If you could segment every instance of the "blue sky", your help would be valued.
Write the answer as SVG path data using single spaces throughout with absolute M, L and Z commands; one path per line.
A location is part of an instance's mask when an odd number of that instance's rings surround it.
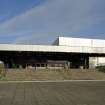
M 0 43 L 16 43 L 35 44 L 50 44 L 59 36 L 75 37 L 94 38 L 105 39 L 105 0 L 0 0 Z

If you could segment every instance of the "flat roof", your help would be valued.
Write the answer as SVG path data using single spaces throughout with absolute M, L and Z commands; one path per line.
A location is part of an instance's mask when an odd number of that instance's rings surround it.
M 0 44 L 0 51 L 25 51 L 40 52 L 66 52 L 71 53 L 69 52 L 78 53 L 92 53 L 105 54 L 105 47 L 91 47 L 77 46 L 63 46 L 49 45 L 27 45 L 13 44 Z

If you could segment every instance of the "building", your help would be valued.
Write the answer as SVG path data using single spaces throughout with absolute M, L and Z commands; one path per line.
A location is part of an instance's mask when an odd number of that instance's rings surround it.
M 96 68 L 94 67 L 101 64 L 105 64 L 105 40 L 94 39 L 78 38 L 62 37 L 58 37 L 54 42 L 52 45 L 29 45 L 11 44 L 0 44 L 0 60 L 4 62 L 4 63 L 7 68 L 23 68 L 32 67 L 36 69 L 39 68 L 41 69 L 46 68 L 58 68 L 56 69 L 63 68 L 67 68 L 65 69 L 72 68 L 82 68 L 86 69 L 91 68 Z

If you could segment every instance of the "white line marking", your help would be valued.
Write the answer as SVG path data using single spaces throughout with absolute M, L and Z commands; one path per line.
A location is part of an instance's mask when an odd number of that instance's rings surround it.
M 51 82 L 49 83 L 54 82 L 56 83 L 57 82 L 105 82 L 105 80 L 60 80 L 56 81 L 58 80 L 54 81 L 52 81 L 48 80 L 50 81 L 41 80 L 39 81 L 36 80 L 32 81 L 0 81 L 0 83 L 26 83 L 30 82 L 28 83 L 37 82 Z

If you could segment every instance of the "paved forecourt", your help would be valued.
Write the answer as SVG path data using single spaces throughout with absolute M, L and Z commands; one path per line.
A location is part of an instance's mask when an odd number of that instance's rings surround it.
M 74 81 L 76 82 L 71 81 L 67 81 L 65 82 L 1 82 L 0 85 L 0 105 L 105 105 L 105 81 Z

